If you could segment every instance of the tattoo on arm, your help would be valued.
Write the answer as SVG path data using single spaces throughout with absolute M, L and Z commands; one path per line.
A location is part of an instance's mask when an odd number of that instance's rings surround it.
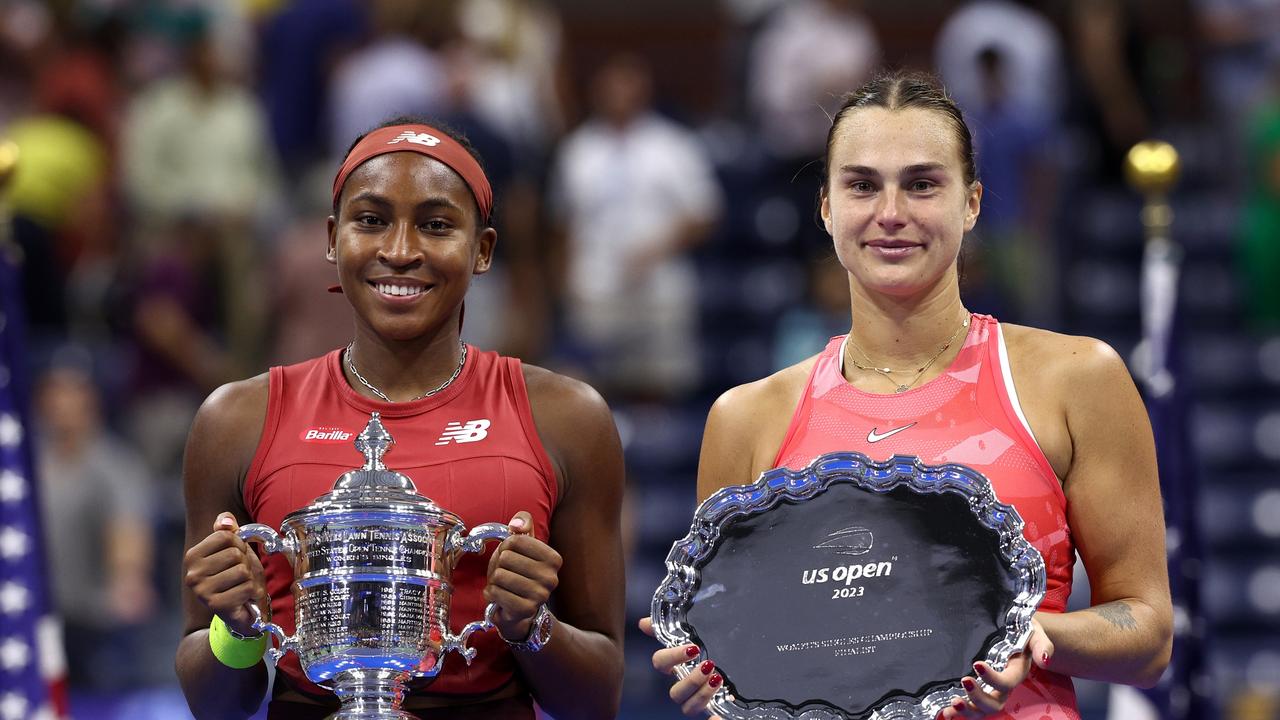
M 1091 612 L 1097 613 L 1114 626 L 1123 630 L 1132 630 L 1137 628 L 1138 624 L 1131 612 L 1129 605 L 1123 601 L 1115 601 L 1089 608 Z

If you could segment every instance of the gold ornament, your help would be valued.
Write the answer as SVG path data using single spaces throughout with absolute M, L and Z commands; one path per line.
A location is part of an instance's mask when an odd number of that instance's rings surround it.
M 1126 157 L 1125 166 L 1125 175 L 1130 185 L 1144 195 L 1157 196 L 1165 195 L 1177 181 L 1180 170 L 1179 156 L 1177 150 L 1167 142 L 1155 140 L 1146 140 L 1138 143 L 1131 148 Z

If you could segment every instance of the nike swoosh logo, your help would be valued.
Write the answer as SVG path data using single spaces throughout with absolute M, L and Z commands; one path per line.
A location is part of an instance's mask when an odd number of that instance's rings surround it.
M 882 440 L 913 427 L 917 423 L 913 422 L 907 425 L 890 430 L 884 433 L 877 433 L 875 428 L 871 429 L 867 436 L 868 443 L 874 443 Z

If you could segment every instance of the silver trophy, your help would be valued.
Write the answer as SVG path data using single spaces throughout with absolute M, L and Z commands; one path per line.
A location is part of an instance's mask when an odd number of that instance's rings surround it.
M 450 633 L 451 573 L 462 553 L 482 551 L 485 541 L 507 539 L 509 526 L 498 523 L 481 524 L 467 532 L 461 519 L 418 493 L 409 477 L 388 469 L 381 460 L 393 441 L 375 411 L 354 445 L 365 457 L 364 467 L 344 473 L 329 493 L 285 517 L 281 532 L 257 522 L 240 528 L 240 538 L 263 540 L 267 553 L 284 552 L 293 568 L 296 632 L 291 638 L 278 625 L 265 621 L 258 606 L 251 604 L 255 630 L 272 633 L 279 643 L 266 652 L 273 664 L 290 649 L 298 654 L 303 671 L 311 681 L 333 689 L 343 707 L 332 718 L 340 720 L 414 718 L 400 708 L 411 682 L 432 679 L 440 672 L 446 652 L 457 651 L 470 664 L 477 651 L 466 646 L 471 633 L 492 629 L 495 605 L 489 604 L 482 619 L 468 624 L 457 635 Z

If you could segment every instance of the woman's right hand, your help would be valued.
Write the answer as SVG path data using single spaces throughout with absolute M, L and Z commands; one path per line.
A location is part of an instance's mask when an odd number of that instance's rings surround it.
M 660 672 L 674 676 L 677 665 L 686 664 L 692 666 L 691 671 L 672 685 L 668 695 L 681 709 L 684 715 L 691 717 L 697 716 L 705 712 L 711 699 L 721 686 L 724 678 L 715 670 L 715 664 L 707 658 L 698 663 L 701 652 L 697 645 L 686 645 L 673 648 L 664 648 L 655 652 L 652 657 L 653 666 Z M 640 630 L 649 636 L 654 637 L 651 618 L 645 617 L 639 621 Z M 712 715 L 712 720 L 723 720 L 718 716 Z
M 254 618 L 248 606 L 249 601 L 256 602 L 266 618 L 269 614 L 269 602 L 262 565 L 255 551 L 237 535 L 239 527 L 233 513 L 223 512 L 215 520 L 212 533 L 185 552 L 183 562 L 184 582 L 194 595 L 225 623 L 234 632 L 247 636 L 258 634 L 252 627 Z

